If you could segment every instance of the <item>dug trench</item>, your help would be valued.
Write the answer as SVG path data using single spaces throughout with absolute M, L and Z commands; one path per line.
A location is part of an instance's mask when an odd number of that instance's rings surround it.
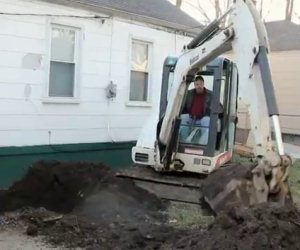
M 0 205 L 1 221 L 18 223 L 26 226 L 28 235 L 43 235 L 46 241 L 63 249 L 216 249 L 300 249 L 300 218 L 299 214 L 294 206 L 279 207 L 275 204 L 263 204 L 249 208 L 237 207 L 233 206 L 218 214 L 215 220 L 208 226 L 203 226 L 181 229 L 171 226 L 167 211 L 169 203 L 138 187 L 131 180 L 116 178 L 114 172 L 103 165 L 87 162 L 79 162 L 39 161 L 34 164 L 24 178 L 16 183 L 9 189 L 0 193 Z

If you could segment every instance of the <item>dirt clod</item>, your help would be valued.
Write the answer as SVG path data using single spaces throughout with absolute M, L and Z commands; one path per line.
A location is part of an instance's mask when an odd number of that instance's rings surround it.
M 234 220 L 229 216 L 226 213 L 222 212 L 217 216 L 217 220 L 220 225 L 223 229 L 226 229 L 236 226 L 236 221 Z
M 37 226 L 31 224 L 27 227 L 26 232 L 26 234 L 32 236 L 36 236 L 38 234 L 38 230 Z

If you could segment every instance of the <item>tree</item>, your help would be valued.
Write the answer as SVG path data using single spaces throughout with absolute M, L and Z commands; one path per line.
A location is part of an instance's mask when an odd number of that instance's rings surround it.
M 294 4 L 294 0 L 287 0 L 286 5 L 286 13 L 285 17 L 287 21 L 288 20 L 291 21 L 292 17 L 293 10 Z
M 181 7 L 182 3 L 183 0 L 176 0 L 176 6 L 180 8 Z
M 215 0 L 215 8 L 216 18 L 219 18 L 221 15 L 221 10 L 219 0 Z

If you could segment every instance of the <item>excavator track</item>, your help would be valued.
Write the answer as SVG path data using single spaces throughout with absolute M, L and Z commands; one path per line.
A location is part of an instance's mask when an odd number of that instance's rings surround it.
M 182 172 L 156 172 L 153 168 L 137 165 L 132 168 L 122 170 L 116 173 L 116 177 L 132 179 L 136 185 L 154 194 L 162 199 L 173 201 L 203 205 L 204 203 L 208 204 L 213 211 L 218 212 L 222 210 L 230 203 L 235 203 L 239 202 L 248 206 L 251 202 L 249 196 L 247 183 L 251 182 L 251 171 L 254 166 L 246 165 L 234 164 L 228 164 L 220 169 L 212 173 L 208 176 L 194 173 Z
M 267 190 L 263 190 L 257 189 L 256 184 L 253 178 L 255 175 L 253 172 L 257 165 L 249 164 L 230 163 L 214 172 L 209 174 L 209 176 L 192 173 L 182 172 L 156 172 L 153 168 L 142 166 L 137 166 L 119 171 L 116 175 L 121 178 L 129 178 L 133 180 L 136 185 L 154 194 L 162 199 L 179 202 L 198 204 L 207 207 L 208 204 L 210 209 L 217 213 L 225 209 L 228 205 L 249 206 L 258 203 L 267 202 L 268 198 L 268 194 Z M 257 199 L 262 196 L 257 194 L 261 192 L 264 199 Z M 262 174 L 261 179 L 265 178 Z
M 285 177 L 289 160 L 285 165 L 279 166 L 268 173 L 263 165 L 255 163 L 229 163 L 208 175 L 202 175 L 194 173 L 184 172 L 157 172 L 152 168 L 138 165 L 132 168 L 121 170 L 116 175 L 122 178 L 129 178 L 133 180 L 136 185 L 163 199 L 180 202 L 196 204 L 207 207 L 207 205 L 216 213 L 226 209 L 230 205 L 248 207 L 255 204 L 271 201 L 284 205 L 287 201 L 291 200 L 287 179 Z M 276 174 L 273 174 L 274 170 Z
M 133 180 L 136 185 L 154 194 L 162 199 L 173 201 L 196 204 L 202 204 L 202 199 L 203 197 L 201 192 L 202 180 L 206 178 L 206 176 L 197 174 L 182 172 L 157 172 L 153 169 L 149 167 L 141 166 L 137 165 L 133 167 L 128 169 L 124 169 L 116 173 L 116 176 L 122 178 L 128 178 Z

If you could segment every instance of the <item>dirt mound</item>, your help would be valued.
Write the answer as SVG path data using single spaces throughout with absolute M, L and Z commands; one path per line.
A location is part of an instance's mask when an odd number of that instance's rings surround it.
M 227 249 L 251 250 L 260 249 L 292 249 L 290 250 L 300 249 L 300 242 L 299 238 L 300 232 L 300 218 L 299 214 L 294 207 L 280 207 L 274 204 L 262 204 L 249 209 L 238 207 L 240 208 L 233 207 L 224 212 L 221 212 L 217 217 L 215 222 L 208 230 L 202 231 L 197 230 L 192 232 L 187 236 L 183 237 L 170 247 L 172 249 L 187 249 L 191 250 L 206 249 L 208 250 L 213 249 Z
M 79 203 L 85 198 L 85 196 L 92 192 L 95 187 L 99 182 L 106 183 L 111 176 L 107 167 L 101 164 L 95 164 L 87 162 L 78 162 L 74 163 L 54 161 L 39 161 L 34 164 L 23 179 L 17 182 L 7 191 L 1 194 L 0 211 L 14 210 L 26 206 L 40 207 L 41 206 L 54 211 L 63 212 L 69 212 Z
M 80 249 L 95 250 L 102 249 L 107 250 L 136 249 L 159 249 L 164 243 L 170 240 L 174 241 L 177 235 L 166 226 L 150 226 L 147 230 L 147 232 L 138 227 L 126 224 L 118 223 L 101 224 L 93 222 L 85 217 L 74 214 L 69 214 L 61 215 L 42 208 L 37 209 L 27 208 L 16 213 L 19 221 L 26 225 L 27 233 L 28 234 L 29 229 L 35 229 L 37 235 L 45 236 L 46 241 L 55 246 L 59 246 L 64 248 L 76 249 L 79 247 Z
M 39 161 L 34 164 L 23 179 L 17 182 L 8 190 L 1 193 L 0 212 L 12 210 L 27 206 L 38 207 L 44 207 L 47 209 L 58 212 L 70 212 L 74 210 L 84 213 L 89 213 L 88 206 L 91 203 L 98 208 L 105 205 L 106 210 L 114 211 L 125 203 L 124 206 L 128 205 L 147 208 L 156 210 L 163 207 L 159 199 L 147 192 L 135 186 L 132 181 L 119 179 L 114 176 L 114 172 L 109 169 L 101 163 L 97 164 L 89 162 L 71 162 L 49 161 Z
M 20 221 L 22 225 L 26 225 L 28 235 L 44 235 L 47 241 L 55 245 L 69 248 L 98 249 L 173 249 L 185 249 L 189 250 L 204 249 L 237 249 L 241 250 L 272 249 L 300 249 L 300 216 L 293 206 L 280 207 L 273 204 L 264 204 L 247 209 L 240 207 L 232 206 L 219 213 L 214 223 L 208 228 L 181 231 L 167 226 L 167 215 L 164 210 L 165 206 L 160 199 L 144 190 L 135 186 L 132 181 L 115 177 L 114 172 L 101 164 L 82 162 L 77 163 L 53 161 L 49 162 L 41 161 L 36 163 L 22 180 L 16 183 L 8 190 L 0 194 L 0 212 L 18 209 L 17 218 L 13 219 L 14 223 Z M 4 224 L 11 220 L 3 215 L 0 219 Z M 28 206 L 35 208 L 23 208 Z
M 47 240 L 54 244 L 63 245 L 70 247 L 83 247 L 89 249 L 135 249 L 143 249 L 148 245 L 156 248 L 162 242 L 172 237 L 170 228 L 163 226 L 167 216 L 162 211 L 165 207 L 161 200 L 144 190 L 135 186 L 131 180 L 116 178 L 114 172 L 101 164 L 96 164 L 88 162 L 78 162 L 40 161 L 35 163 L 24 178 L 15 184 L 8 190 L 2 193 L 0 197 L 0 211 L 11 211 L 29 206 L 36 208 L 23 211 L 21 216 L 28 223 L 33 225 L 32 229 L 37 229 L 38 234 L 45 235 Z M 57 214 L 47 210 L 54 211 L 61 214 L 60 218 L 56 220 Z

